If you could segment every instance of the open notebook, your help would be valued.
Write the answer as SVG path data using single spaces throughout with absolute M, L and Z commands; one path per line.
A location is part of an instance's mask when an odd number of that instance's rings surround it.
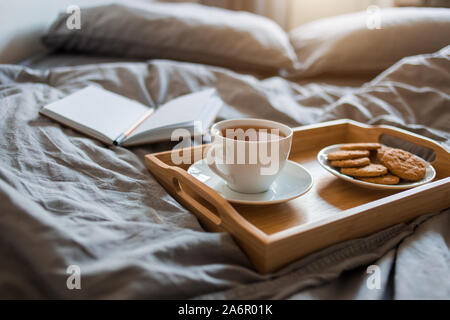
M 192 134 L 204 134 L 215 118 L 223 103 L 217 94 L 215 89 L 208 89 L 176 98 L 161 106 L 155 110 L 145 105 L 97 87 L 90 86 L 42 108 L 40 113 L 87 135 L 95 138 L 109 145 L 114 144 L 126 146 L 131 146 L 165 140 L 170 140 L 173 130 L 180 128 L 188 130 Z

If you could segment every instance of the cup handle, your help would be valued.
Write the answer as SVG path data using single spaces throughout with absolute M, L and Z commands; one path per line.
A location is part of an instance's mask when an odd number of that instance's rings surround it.
M 232 181 L 232 177 L 231 176 L 224 173 L 218 169 L 215 158 L 215 150 L 218 145 L 212 145 L 208 151 L 207 154 L 207 164 L 210 169 L 216 174 L 224 180 L 227 181 Z

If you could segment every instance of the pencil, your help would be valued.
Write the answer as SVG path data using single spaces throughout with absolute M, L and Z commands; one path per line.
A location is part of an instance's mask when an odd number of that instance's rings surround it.
M 151 108 L 144 114 L 127 130 L 119 135 L 113 142 L 113 144 L 117 146 L 121 143 L 132 134 L 135 130 L 137 128 L 148 118 L 152 115 L 155 109 Z

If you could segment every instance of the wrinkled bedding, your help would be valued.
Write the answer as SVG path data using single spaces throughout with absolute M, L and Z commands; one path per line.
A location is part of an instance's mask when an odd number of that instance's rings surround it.
M 143 154 L 169 149 L 171 144 L 162 143 L 129 149 L 120 147 L 110 148 L 37 114 L 41 107 L 89 85 L 96 85 L 152 106 L 157 106 L 177 96 L 214 86 L 226 104 L 217 118 L 256 117 L 270 119 L 296 126 L 341 118 L 348 118 L 371 124 L 389 124 L 427 136 L 450 148 L 450 46 L 436 53 L 405 58 L 363 86 L 336 85 L 314 82 L 300 84 L 277 77 L 262 80 L 217 67 L 163 60 L 140 62 L 107 62 L 74 66 L 61 66 L 48 69 L 16 65 L 0 65 L 0 298 L 211 298 L 366 299 L 450 298 L 450 209 L 423 216 L 409 223 L 397 225 L 367 237 L 341 243 L 301 259 L 273 274 L 262 276 L 253 270 L 247 258 L 227 233 L 205 233 L 197 219 L 166 193 L 145 168 Z M 69 290 L 66 285 L 69 265 L 78 265 L 81 272 L 81 290 Z M 369 264 L 380 266 L 381 289 L 370 290 L 366 284 Z

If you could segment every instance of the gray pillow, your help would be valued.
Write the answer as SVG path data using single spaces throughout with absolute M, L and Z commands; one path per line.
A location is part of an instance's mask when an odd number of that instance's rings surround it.
M 296 60 L 296 56 L 286 33 L 273 21 L 264 17 L 249 13 L 232 11 L 189 3 L 178 4 L 156 3 L 137 3 L 124 5 L 113 4 L 81 9 L 81 29 L 69 30 L 66 24 L 69 14 L 61 14 L 53 24 L 42 40 L 50 48 L 60 50 L 83 53 L 148 59 L 152 58 L 173 59 L 228 67 L 232 68 L 268 72 L 276 72 L 281 69 L 292 67 Z

